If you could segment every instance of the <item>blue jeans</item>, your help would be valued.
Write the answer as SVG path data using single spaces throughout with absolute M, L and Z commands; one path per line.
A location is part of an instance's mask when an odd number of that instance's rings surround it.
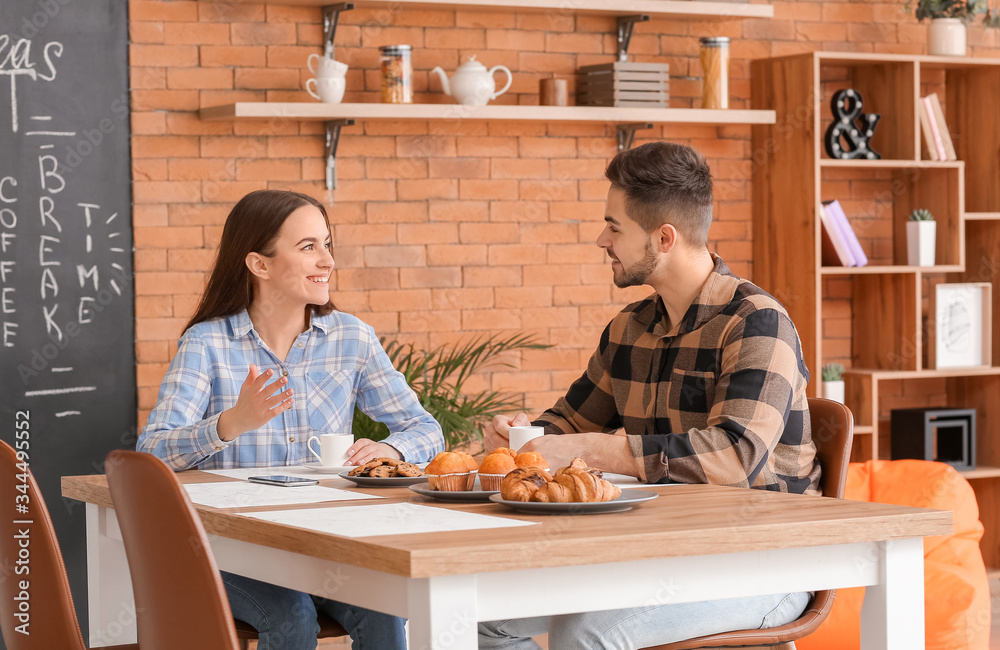
M 773 628 L 791 622 L 801 615 L 810 600 L 809 593 L 793 593 L 701 602 L 684 603 L 533 618 L 486 622 L 479 624 L 479 648 L 538 649 L 538 645 L 530 638 L 549 632 L 548 646 L 550 650 L 630 650 L 680 641 L 704 635 L 736 630 Z
M 317 612 L 322 612 L 342 625 L 352 637 L 352 650 L 406 650 L 404 619 L 300 592 L 225 572 L 220 572 L 234 617 L 255 627 L 259 632 L 258 650 L 314 650 L 317 646 L 318 623 Z

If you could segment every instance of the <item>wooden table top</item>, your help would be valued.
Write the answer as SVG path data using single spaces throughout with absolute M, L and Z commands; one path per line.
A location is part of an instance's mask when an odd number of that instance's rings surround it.
M 953 532 L 951 512 L 707 485 L 653 485 L 640 487 L 659 493 L 659 497 L 626 512 L 583 516 L 525 515 L 493 503 L 447 504 L 427 499 L 404 488 L 358 488 L 340 477 L 319 481 L 323 485 L 387 497 L 377 503 L 408 502 L 527 521 L 538 521 L 539 526 L 348 538 L 240 516 L 234 513 L 269 510 L 337 507 L 375 504 L 371 501 L 342 501 L 302 505 L 220 509 L 196 505 L 207 533 L 408 577 L 425 577 L 636 560 L 862 542 L 941 535 Z M 62 477 L 63 496 L 113 509 L 104 475 Z M 234 479 L 194 470 L 176 474 L 181 483 L 204 483 Z

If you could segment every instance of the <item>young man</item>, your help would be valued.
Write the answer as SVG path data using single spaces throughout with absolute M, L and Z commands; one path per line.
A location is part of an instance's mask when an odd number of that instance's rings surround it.
M 544 426 L 547 433 L 522 449 L 540 452 L 552 467 L 567 465 L 575 456 L 607 471 L 635 476 L 646 482 L 705 483 L 817 495 L 820 470 L 811 436 L 806 391 L 808 376 L 795 328 L 781 304 L 763 290 L 731 273 L 722 259 L 706 250 L 713 200 L 711 173 L 703 157 L 689 147 L 659 141 L 617 154 L 605 172 L 610 182 L 604 228 L 596 243 L 609 254 L 616 286 L 650 285 L 656 293 L 623 309 L 606 328 L 585 373 L 553 407 L 542 414 L 534 424 Z M 808 601 L 808 593 L 778 595 L 486 623 L 480 624 L 480 648 L 535 648 L 530 637 L 550 631 L 550 648 L 635 648 L 667 643 L 722 631 L 783 625 L 800 616 Z M 509 426 L 530 423 L 523 412 L 515 417 L 497 416 L 483 431 L 487 450 L 506 445 Z

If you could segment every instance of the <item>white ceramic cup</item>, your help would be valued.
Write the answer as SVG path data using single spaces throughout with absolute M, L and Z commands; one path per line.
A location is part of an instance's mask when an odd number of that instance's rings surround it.
M 349 67 L 347 64 L 335 60 L 329 57 L 316 54 L 312 54 L 308 57 L 307 66 L 311 73 L 317 77 L 324 77 L 335 76 L 344 77 Z
M 325 103 L 340 103 L 344 95 L 346 86 L 344 77 L 320 77 L 308 79 L 306 83 L 306 89 L 309 94 L 315 98 Z M 315 85 L 315 90 L 311 87 Z
M 512 426 L 509 430 L 509 440 L 510 448 L 517 451 L 529 441 L 535 438 L 541 437 L 544 433 L 544 428 L 539 426 Z
M 346 466 L 348 450 L 354 442 L 354 437 L 350 434 L 323 434 L 319 436 L 311 436 L 306 443 L 309 450 L 319 461 L 322 466 L 333 467 Z M 312 445 L 313 440 L 319 440 L 320 453 L 316 452 Z

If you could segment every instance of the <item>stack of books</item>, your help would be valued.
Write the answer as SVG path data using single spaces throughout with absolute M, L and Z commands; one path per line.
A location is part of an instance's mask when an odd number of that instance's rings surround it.
M 852 227 L 838 200 L 823 203 L 820 213 L 822 225 L 822 262 L 824 266 L 862 267 L 868 265 L 868 260 Z
M 950 161 L 957 160 L 957 156 L 937 93 L 932 93 L 918 102 L 918 115 L 929 161 Z

